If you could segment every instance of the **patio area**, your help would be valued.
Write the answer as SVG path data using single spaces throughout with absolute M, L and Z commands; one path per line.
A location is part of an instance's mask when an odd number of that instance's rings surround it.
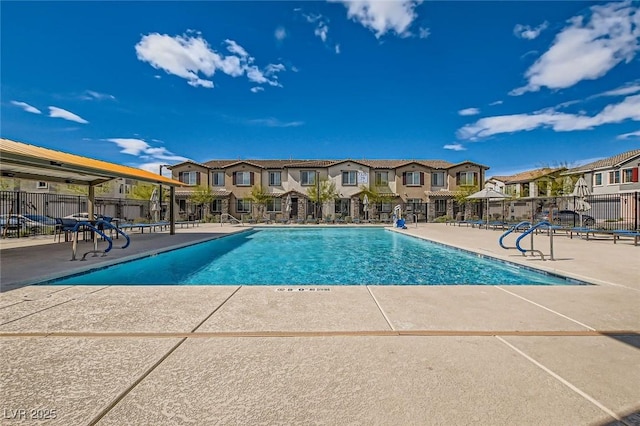
M 581 286 L 81 286 L 29 286 L 24 283 L 156 252 L 248 229 L 209 224 L 179 230 L 172 236 L 165 232 L 133 234 L 131 248 L 111 251 L 107 257 L 71 262 L 70 244 L 34 238 L 0 242 L 2 292 L 0 296 L 0 398 L 4 424 L 33 424 L 48 415 L 48 424 L 74 425 L 113 424 L 159 425 L 192 424 L 521 424 L 640 425 L 640 250 L 631 240 L 588 240 L 560 235 L 554 236 L 555 261 L 544 261 L 498 247 L 499 231 L 428 223 L 398 231 L 489 256 L 576 278 L 594 284 Z M 548 250 L 548 236 L 536 236 L 537 249 Z

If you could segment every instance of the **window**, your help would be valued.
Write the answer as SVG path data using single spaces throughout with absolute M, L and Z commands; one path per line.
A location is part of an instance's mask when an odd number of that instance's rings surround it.
M 388 185 L 389 181 L 388 177 L 388 173 L 387 171 L 384 171 L 380 172 L 375 172 L 375 185 L 377 186 L 381 186 Z
M 222 199 L 214 199 L 212 202 L 212 212 L 215 213 L 221 213 L 222 211 Z
M 404 176 L 403 181 L 403 185 L 410 186 L 419 186 L 423 184 L 424 182 L 424 176 L 422 172 L 405 172 L 403 176 Z
M 356 186 L 357 184 L 357 172 L 355 171 L 343 171 L 342 174 L 342 185 L 345 186 Z
M 622 172 L 622 182 L 625 183 L 638 182 L 638 169 L 636 168 L 631 168 L 627 169 L 623 169 Z
M 619 170 L 615 171 L 609 172 L 609 184 L 619 184 L 620 182 L 620 171 Z
M 594 176 L 594 184 L 595 186 L 599 186 L 602 185 L 602 173 L 596 173 Z
M 421 199 L 417 198 L 415 199 L 408 199 L 405 208 L 407 212 L 419 213 L 423 213 L 424 211 L 424 207 L 423 202 Z
M 506 195 L 515 196 L 517 195 L 517 189 L 515 184 L 510 184 L 505 186 L 504 192 Z
M 236 208 L 237 213 L 249 213 L 251 210 L 251 200 L 249 199 L 238 199 L 237 202 L 237 210 Z
M 179 181 L 190 185 L 198 185 L 199 183 L 199 173 L 195 171 L 191 171 L 187 172 L 179 172 Z
M 446 214 L 447 206 L 447 200 L 441 199 L 436 199 L 435 202 L 435 211 L 437 215 L 441 215 Z
M 457 185 L 462 186 L 472 186 L 477 184 L 477 173 L 473 172 L 459 172 L 457 175 Z
M 281 212 L 282 210 L 282 199 L 280 198 L 271 198 L 266 201 L 266 211 L 269 212 Z
M 281 172 L 279 171 L 272 171 L 270 172 L 269 173 L 269 186 L 280 186 L 281 184 Z
M 225 176 L 224 172 L 220 171 L 215 171 L 217 172 L 212 172 L 212 185 L 215 186 L 224 186 L 225 184 Z
M 234 182 L 233 184 L 237 186 L 251 186 L 253 183 L 253 173 L 246 171 L 242 171 L 244 172 L 234 172 L 233 177 L 234 175 Z
M 433 172 L 431 176 L 432 176 L 432 180 L 431 185 L 434 186 L 438 186 L 442 187 L 445 186 L 445 178 L 444 180 L 445 175 L 444 172 Z
M 347 216 L 350 215 L 350 199 L 346 198 L 342 198 L 335 201 L 335 213 L 343 216 Z
M 379 206 L 379 211 L 381 212 L 388 213 L 392 211 L 392 203 L 380 203 Z
M 313 185 L 315 184 L 316 176 L 316 172 L 314 171 L 301 171 L 301 185 L 308 186 Z

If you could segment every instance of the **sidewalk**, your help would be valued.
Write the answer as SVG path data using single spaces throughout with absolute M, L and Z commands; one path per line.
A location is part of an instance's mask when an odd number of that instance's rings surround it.
M 425 224 L 399 231 L 499 258 L 581 277 L 596 285 L 578 286 L 316 286 L 315 291 L 299 286 L 26 286 L 0 294 L 0 408 L 4 414 L 1 424 L 35 424 L 32 415 L 55 411 L 55 418 L 44 424 L 77 425 L 271 424 L 488 425 L 505 424 L 640 425 L 640 317 L 639 248 L 629 244 L 555 237 L 556 261 L 542 262 L 497 247 L 498 231 Z M 136 244 L 183 244 L 242 228 L 223 229 L 218 225 L 180 231 L 176 236 L 150 234 Z M 3 271 L 14 249 L 3 249 L 0 253 Z

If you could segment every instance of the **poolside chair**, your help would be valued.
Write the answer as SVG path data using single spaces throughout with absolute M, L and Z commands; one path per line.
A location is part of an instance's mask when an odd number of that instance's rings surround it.
M 59 242 L 61 242 L 61 235 L 64 234 L 65 236 L 65 242 L 69 241 L 69 236 L 75 227 L 77 223 L 76 219 L 62 218 L 54 218 L 55 222 L 56 222 L 54 234 L 54 243 L 57 236 Z

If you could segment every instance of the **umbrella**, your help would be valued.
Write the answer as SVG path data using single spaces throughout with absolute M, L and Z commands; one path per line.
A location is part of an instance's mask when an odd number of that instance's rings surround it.
M 290 194 L 288 194 L 288 195 L 285 202 L 285 211 L 287 214 L 287 216 L 289 216 L 292 208 L 292 203 Z
M 150 200 L 151 205 L 150 209 L 153 214 L 153 219 L 155 222 L 159 222 L 160 210 L 159 198 L 158 189 L 156 188 L 155 187 L 151 195 Z
M 576 183 L 573 191 L 572 195 L 579 198 L 575 202 L 575 211 L 579 213 L 580 221 L 580 226 L 583 227 L 583 222 L 582 213 L 591 209 L 590 205 L 585 198 L 590 195 L 590 190 L 584 178 L 580 177 Z
M 368 214 L 367 216 L 368 211 L 369 201 L 367 194 L 365 194 L 363 198 L 363 202 L 364 210 L 366 215 L 365 219 L 368 219 Z
M 509 198 L 509 196 L 488 187 L 485 188 L 465 198 L 470 199 L 487 199 L 487 225 L 489 221 L 489 217 L 488 213 L 489 209 L 489 201 L 492 199 L 502 199 Z

